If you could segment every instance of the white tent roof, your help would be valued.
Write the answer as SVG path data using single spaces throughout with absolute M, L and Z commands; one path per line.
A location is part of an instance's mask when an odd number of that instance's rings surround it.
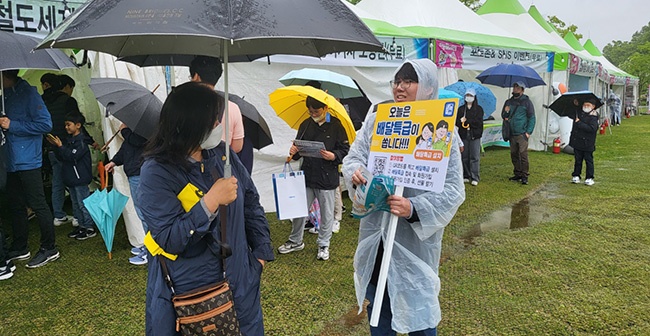
M 495 39 L 504 38 L 510 43 L 502 47 L 521 48 L 531 47 L 538 49 L 529 44 L 526 40 L 485 20 L 457 0 L 410 0 L 406 6 L 403 2 L 391 0 L 363 0 L 351 8 L 359 16 L 363 18 L 367 15 L 371 18 L 385 21 L 399 27 L 417 27 L 440 28 L 441 36 L 427 36 L 427 37 L 444 39 L 448 38 L 446 31 L 455 37 L 465 35 L 470 41 L 478 41 L 470 37 L 481 36 L 486 45 L 495 45 L 490 41 L 491 37 Z

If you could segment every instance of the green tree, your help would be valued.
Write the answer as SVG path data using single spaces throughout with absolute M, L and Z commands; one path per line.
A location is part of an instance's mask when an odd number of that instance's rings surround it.
M 578 28 L 575 24 L 568 25 L 563 21 L 556 16 L 554 15 L 555 16 L 550 16 L 548 17 L 548 21 L 551 25 L 555 27 L 559 34 L 564 37 L 568 32 L 572 32 L 578 40 L 582 39 L 583 35 L 578 33 L 577 32 Z
M 619 41 L 621 40 L 612 41 L 603 48 L 603 55 L 607 58 L 615 65 L 621 69 L 635 76 L 639 76 L 639 86 L 641 93 L 647 88 L 650 83 L 650 67 L 647 65 L 650 64 L 650 23 L 634 33 L 630 41 Z
M 481 6 L 483 1 L 481 0 L 460 0 L 461 4 L 462 3 L 472 10 L 475 11 Z

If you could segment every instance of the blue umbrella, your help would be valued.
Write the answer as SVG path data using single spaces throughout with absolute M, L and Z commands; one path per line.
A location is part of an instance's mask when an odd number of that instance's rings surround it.
M 453 98 L 462 99 L 462 96 L 453 91 L 444 89 L 443 88 L 439 88 L 438 91 L 438 99 L 448 99 Z
M 109 259 L 112 259 L 112 249 L 116 223 L 129 198 L 114 189 L 109 192 L 104 189 L 100 191 L 96 191 L 87 198 L 83 200 L 84 204 L 97 226 L 103 238 L 109 254 Z
M 322 69 L 305 68 L 291 71 L 278 80 L 286 86 L 295 85 L 303 85 L 312 80 L 321 82 L 321 89 L 325 91 L 336 98 L 343 99 L 364 96 L 357 85 L 351 77 L 327 70 Z
M 445 87 L 446 90 L 454 91 L 462 96 L 464 96 L 468 88 L 472 88 L 476 93 L 478 103 L 483 109 L 484 114 L 483 119 L 488 118 L 496 109 L 496 98 L 490 89 L 485 86 L 478 83 L 472 82 L 458 82 Z M 463 98 L 460 103 L 462 105 L 465 103 Z
M 512 87 L 513 84 L 519 81 L 523 82 L 527 88 L 538 86 L 546 85 L 546 84 L 535 70 L 527 66 L 515 64 L 499 64 L 499 65 L 488 68 L 476 77 L 478 79 L 484 84 L 489 84 L 501 87 Z

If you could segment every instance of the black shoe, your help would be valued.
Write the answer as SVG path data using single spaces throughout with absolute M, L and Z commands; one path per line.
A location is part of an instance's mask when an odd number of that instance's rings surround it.
M 75 237 L 75 239 L 80 240 L 85 240 L 96 236 L 96 231 L 92 228 L 88 228 L 86 229 L 82 229 L 82 232 Z
M 75 238 L 79 235 L 84 231 L 84 229 L 80 227 L 77 227 L 67 235 L 70 238 Z
M 11 261 L 7 261 L 5 265 L 5 266 L 0 267 L 0 272 L 4 272 L 7 270 L 11 271 L 9 272 L 13 272 L 17 269 L 16 268 L 15 264 Z
M 305 224 L 304 230 L 306 231 L 310 229 L 315 227 L 313 221 L 312 223 L 309 219 Z
M 521 184 L 524 185 L 528 185 L 528 178 L 526 177 L 522 177 L 521 180 Z
M 29 250 L 25 250 L 23 251 L 8 251 L 6 255 L 6 261 L 8 262 L 12 261 L 25 260 L 29 259 L 31 256 L 31 254 Z
M 509 180 L 512 181 L 521 181 L 522 179 L 522 177 L 518 176 L 515 175 L 515 176 L 510 177 Z
M 46 264 L 59 258 L 60 256 L 59 252 L 57 248 L 55 248 L 48 250 L 41 248 L 37 253 L 35 257 L 30 260 L 26 265 L 26 267 L 31 269 L 43 266 Z
M 7 266 L 3 268 L 0 268 L 0 280 L 5 280 L 10 279 L 14 275 L 13 271 L 15 270 L 15 266 L 13 266 L 13 270 L 9 267 Z

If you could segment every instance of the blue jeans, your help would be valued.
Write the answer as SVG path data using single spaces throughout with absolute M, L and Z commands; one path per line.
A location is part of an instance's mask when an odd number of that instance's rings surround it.
M 386 288 L 383 299 L 381 309 L 378 325 L 377 327 L 370 327 L 370 332 L 371 336 L 395 336 L 396 332 L 392 328 L 391 324 L 392 316 L 390 305 L 390 301 L 388 293 L 388 288 Z M 368 320 L 370 320 L 374 306 L 374 302 L 376 289 L 376 285 L 370 283 L 367 288 L 365 297 L 371 302 L 367 307 Z M 408 336 L 437 336 L 437 328 L 431 328 L 425 330 L 410 332 Z
M 62 173 L 62 164 L 51 150 L 48 153 L 49 160 L 51 164 L 52 170 L 52 193 L 51 198 L 52 202 L 53 214 L 55 218 L 65 218 L 67 215 L 63 209 L 65 200 L 65 186 L 63 182 Z
M 137 191 L 139 186 L 140 180 L 140 175 L 136 176 L 132 176 L 128 177 L 128 180 L 130 188 L 132 200 L 138 217 L 141 221 L 145 234 L 148 232 L 148 226 L 145 221 L 139 206 L 139 199 Z
M 88 187 L 89 186 L 86 185 L 82 186 L 68 187 L 72 203 L 73 213 L 74 217 L 78 220 L 80 226 L 87 229 L 94 227 L 94 222 L 87 209 L 83 203 L 83 200 L 89 196 L 90 192 Z

